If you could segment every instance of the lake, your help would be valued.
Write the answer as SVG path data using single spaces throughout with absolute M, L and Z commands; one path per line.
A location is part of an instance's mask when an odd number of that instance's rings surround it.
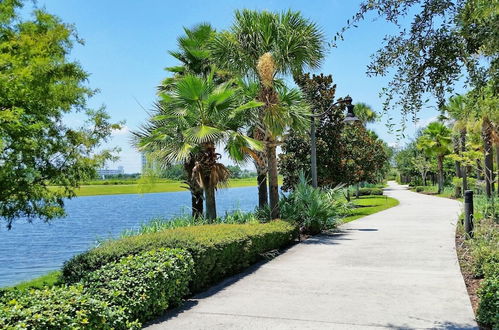
M 90 196 L 76 198 L 66 201 L 67 217 L 53 220 L 48 224 L 38 220 L 31 223 L 21 220 L 14 223 L 12 230 L 8 231 L 5 226 L 0 228 L 0 287 L 8 286 L 37 277 L 53 270 L 59 269 L 65 260 L 94 246 L 101 240 L 117 236 L 126 229 L 137 228 L 143 223 L 155 217 L 171 218 L 182 213 L 190 213 L 190 193 L 186 191 L 163 193 Z M 257 204 L 257 187 L 243 187 L 239 188 L 220 189 L 217 194 L 217 211 L 219 215 L 235 210 L 252 211 Z

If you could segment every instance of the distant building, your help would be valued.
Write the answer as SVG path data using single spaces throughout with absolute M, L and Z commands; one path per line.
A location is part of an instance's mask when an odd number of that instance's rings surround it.
M 108 168 L 102 169 L 98 169 L 97 172 L 98 176 L 104 178 L 107 176 L 110 176 L 124 174 L 124 167 L 119 165 L 117 169 L 106 169 Z
M 141 153 L 142 169 L 142 173 L 145 173 L 145 171 L 147 168 L 148 163 L 146 154 L 145 153 Z

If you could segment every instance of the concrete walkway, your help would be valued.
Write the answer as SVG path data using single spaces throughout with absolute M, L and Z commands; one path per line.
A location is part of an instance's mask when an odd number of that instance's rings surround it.
M 390 329 L 477 329 L 473 313 L 456 257 L 454 240 L 455 226 L 460 207 L 457 201 L 414 193 L 395 183 L 391 183 L 385 194 L 400 200 L 399 206 L 355 221 L 341 227 L 340 233 L 315 237 L 293 247 L 272 261 L 255 266 L 245 273 L 228 280 L 189 301 L 179 310 L 174 310 L 150 325 L 150 329 Z

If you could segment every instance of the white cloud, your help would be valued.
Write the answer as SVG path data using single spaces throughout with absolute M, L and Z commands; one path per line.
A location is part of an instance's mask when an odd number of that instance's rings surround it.
M 129 126 L 123 125 L 120 129 L 116 129 L 112 130 L 111 136 L 120 136 L 127 135 L 130 131 L 128 127 Z

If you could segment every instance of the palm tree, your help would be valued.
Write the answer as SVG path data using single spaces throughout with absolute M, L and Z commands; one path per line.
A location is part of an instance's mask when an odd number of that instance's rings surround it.
M 250 10 L 235 11 L 235 21 L 231 29 L 215 36 L 211 47 L 214 58 L 218 60 L 221 67 L 238 73 L 244 76 L 258 79 L 260 86 L 258 100 L 264 103 L 259 115 L 259 125 L 253 134 L 255 138 L 265 143 L 268 169 L 270 204 L 273 218 L 279 217 L 278 200 L 279 200 L 278 185 L 277 155 L 276 150 L 278 144 L 277 139 L 283 131 L 283 124 L 287 124 L 281 117 L 285 108 L 279 106 L 280 100 L 276 91 L 275 80 L 276 76 L 290 74 L 297 78 L 306 67 L 314 69 L 319 66 L 324 55 L 324 35 L 317 25 L 302 17 L 299 12 L 288 11 L 280 13 L 273 13 L 266 11 L 259 12 Z
M 355 115 L 359 118 L 361 122 L 365 124 L 374 122 L 378 119 L 378 115 L 370 106 L 365 103 L 357 103 L 354 108 L 355 110 Z
M 466 105 L 466 97 L 463 95 L 457 95 L 450 98 L 444 109 L 454 121 L 453 129 L 457 132 L 458 136 L 456 139 L 455 155 L 461 156 L 459 158 L 464 160 L 463 157 L 466 152 L 466 147 L 467 125 L 469 114 L 468 108 Z M 465 161 L 456 161 L 456 172 L 462 179 L 462 186 L 463 192 L 468 189 L 467 187 L 468 167 Z M 458 195 L 456 190 L 456 196 Z
M 423 131 L 417 142 L 417 145 L 419 149 L 424 151 L 428 156 L 432 156 L 437 158 L 439 176 L 438 185 L 438 194 L 443 191 L 444 178 L 443 171 L 443 161 L 445 156 L 451 153 L 452 138 L 450 129 L 442 123 L 438 122 L 431 122 Z
M 188 162 L 193 161 L 192 176 L 203 189 L 206 208 L 206 218 L 211 219 L 216 218 L 216 209 L 215 192 L 217 188 L 226 184 L 230 173 L 225 166 L 218 162 L 220 155 L 215 148 L 224 142 L 228 153 L 235 161 L 244 161 L 248 156 L 248 152 L 252 150 L 261 150 L 262 146 L 259 142 L 242 134 L 241 129 L 249 111 L 262 105 L 260 102 L 252 101 L 242 104 L 238 89 L 232 87 L 234 82 L 216 84 L 211 73 L 205 78 L 188 74 L 171 82 L 168 91 L 160 94 L 160 100 L 150 121 L 153 127 L 142 134 L 136 133 L 138 146 L 142 149 L 152 148 L 159 146 L 156 150 L 157 157 L 163 159 L 168 163 L 175 162 Z

